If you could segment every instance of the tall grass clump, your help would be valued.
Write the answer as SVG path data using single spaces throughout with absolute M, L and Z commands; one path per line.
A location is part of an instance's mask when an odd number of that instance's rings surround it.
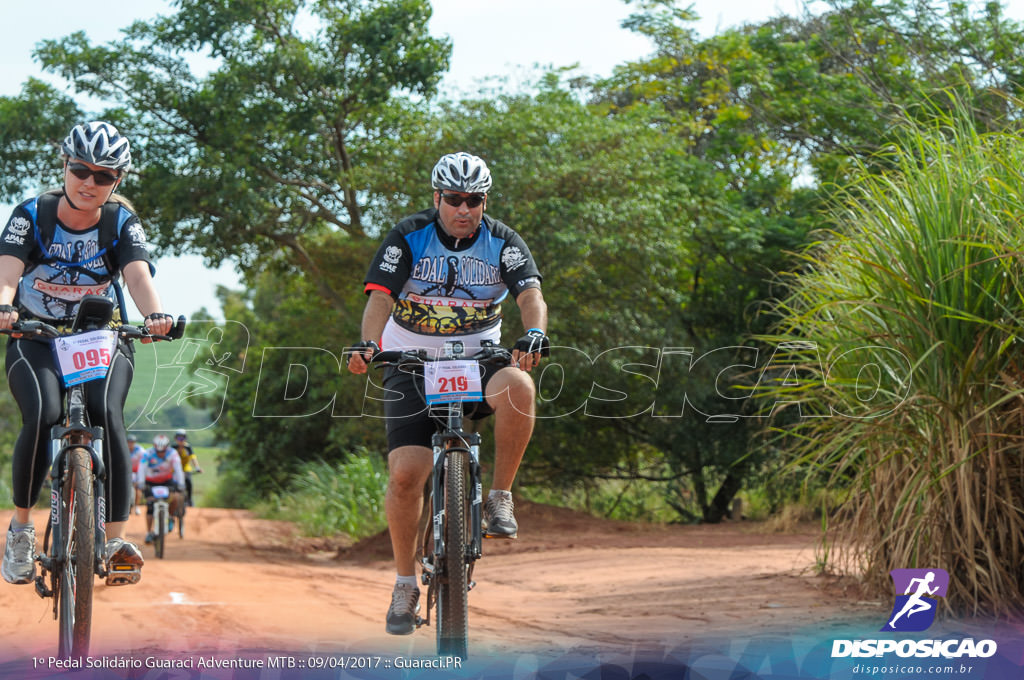
M 257 505 L 254 510 L 263 516 L 297 522 L 305 534 L 313 536 L 327 536 L 345 534 L 355 540 L 381 532 L 387 526 L 384 511 L 384 497 L 386 486 L 386 466 L 380 455 L 376 454 L 352 455 L 343 463 L 331 463 L 316 461 L 305 463 L 291 478 L 286 490 Z
M 1011 616 L 1024 612 L 1024 442 L 1022 332 L 1024 328 L 1024 261 L 1020 247 L 1024 232 L 1024 136 L 1013 132 L 979 133 L 963 109 L 925 124 L 908 124 L 899 145 L 884 152 L 885 173 L 863 171 L 860 179 L 837 195 L 829 216 L 837 228 L 805 255 L 805 267 L 794 275 L 789 296 L 777 306 L 782 320 L 770 340 L 776 347 L 774 382 L 762 381 L 762 395 L 789 419 L 782 433 L 796 466 L 823 474 L 830 485 L 847 490 L 826 531 L 828 569 L 859 575 L 868 589 L 884 600 L 892 597 L 888 571 L 897 568 L 945 568 L 952 577 L 946 603 L 956 615 Z

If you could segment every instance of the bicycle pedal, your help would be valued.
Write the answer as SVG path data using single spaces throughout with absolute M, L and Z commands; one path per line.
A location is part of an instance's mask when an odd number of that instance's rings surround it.
M 485 531 L 483 534 L 483 538 L 488 539 L 508 540 L 512 540 L 517 539 L 517 534 L 492 534 Z
M 131 565 L 111 565 L 107 574 L 105 582 L 107 586 L 113 586 L 132 585 L 138 583 L 141 579 L 141 568 Z

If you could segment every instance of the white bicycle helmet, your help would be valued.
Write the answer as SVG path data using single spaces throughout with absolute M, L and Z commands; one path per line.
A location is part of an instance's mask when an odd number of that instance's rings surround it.
M 489 169 L 483 159 L 465 152 L 458 152 L 442 156 L 435 165 L 432 172 L 431 181 L 432 187 L 437 190 L 447 190 L 465 193 L 475 193 L 486 194 L 491 187 L 492 181 Z
M 169 444 L 169 438 L 163 434 L 159 434 L 154 437 L 153 443 L 155 448 L 159 451 L 161 451 L 167 448 Z
M 77 125 L 73 128 L 63 142 L 61 149 L 63 154 L 69 158 L 86 162 L 98 166 L 122 172 L 127 170 L 131 164 L 130 145 L 128 139 L 120 134 L 114 126 L 104 122 L 95 121 Z

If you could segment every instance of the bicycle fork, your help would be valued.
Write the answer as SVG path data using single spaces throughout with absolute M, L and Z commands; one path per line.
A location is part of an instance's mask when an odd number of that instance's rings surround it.
M 51 490 L 50 519 L 44 535 L 44 552 L 36 558 L 43 572 L 35 578 L 35 590 L 40 597 L 54 597 L 54 590 L 46 585 L 45 572 L 56 573 L 69 557 L 66 550 L 65 532 L 72 528 L 63 526 L 60 520 L 62 503 L 74 501 L 62 498 L 67 458 L 70 450 L 82 448 L 89 453 L 91 462 L 94 510 L 96 520 L 94 524 L 94 572 L 104 578 L 107 574 L 104 556 L 106 504 L 104 480 L 106 476 L 102 455 L 102 428 L 65 427 L 55 426 L 51 432 L 51 456 L 53 461 L 51 469 Z M 93 435 L 90 443 L 66 443 L 69 434 L 83 431 Z
M 430 611 L 436 601 L 438 587 L 441 580 L 448 577 L 444 572 L 444 559 L 450 549 L 462 549 L 468 568 L 468 591 L 475 586 L 472 575 L 476 560 L 482 556 L 482 479 L 479 459 L 480 437 L 479 433 L 465 433 L 458 439 L 452 439 L 441 434 L 435 434 L 432 441 L 433 455 L 433 470 L 431 478 L 431 520 L 428 529 L 431 533 L 433 550 L 421 559 L 423 583 L 428 586 L 426 617 L 417 617 L 416 626 L 430 625 Z M 447 453 L 456 451 L 468 453 L 468 478 L 470 532 L 469 543 L 464 546 L 447 546 L 444 537 L 444 524 L 446 515 L 445 500 L 445 488 Z

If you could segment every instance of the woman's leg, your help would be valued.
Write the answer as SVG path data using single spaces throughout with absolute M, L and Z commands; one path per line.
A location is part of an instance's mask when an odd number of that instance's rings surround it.
M 50 468 L 50 429 L 61 417 L 63 386 L 57 374 L 51 349 L 47 344 L 17 338 L 9 343 L 6 358 L 8 384 L 21 412 L 22 426 L 14 446 L 12 463 L 13 489 L 13 500 L 16 507 L 16 519 L 27 523 L 29 509 L 35 505 Z

